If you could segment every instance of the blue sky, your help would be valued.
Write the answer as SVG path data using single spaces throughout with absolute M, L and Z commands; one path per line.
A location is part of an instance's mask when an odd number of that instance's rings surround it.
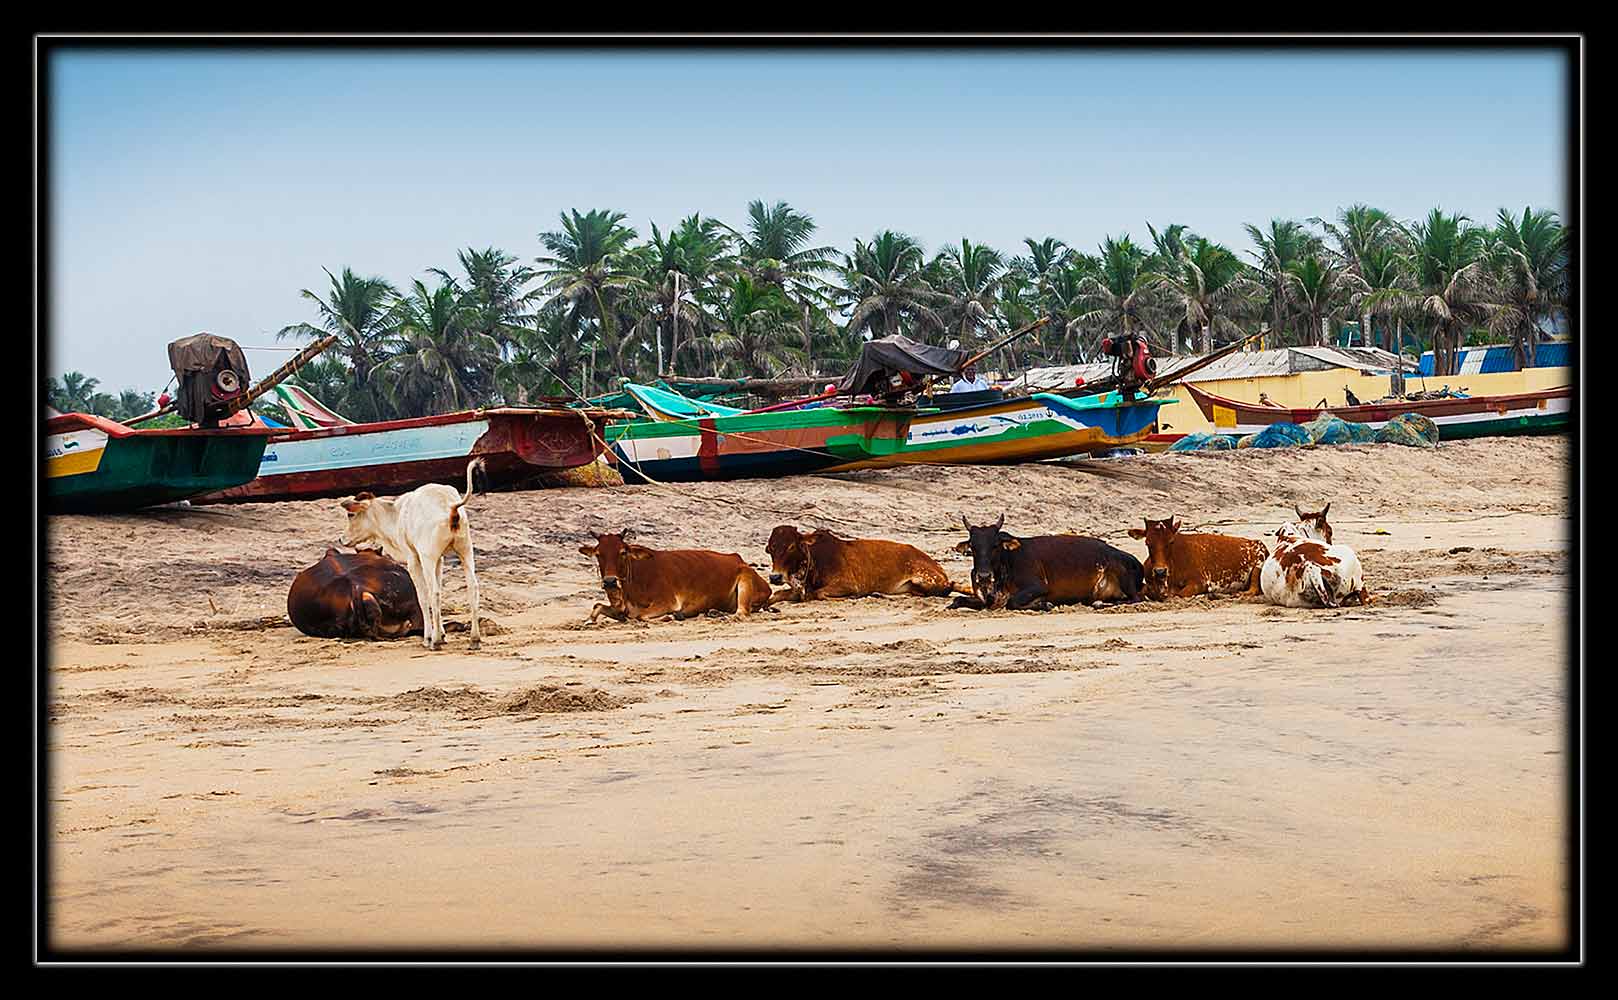
M 80 369 L 110 388 L 158 389 L 169 378 L 164 345 L 201 329 L 264 346 L 283 325 L 314 318 L 299 289 L 326 287 L 323 270 L 347 267 L 404 284 L 435 266 L 453 270 L 458 248 L 496 246 L 530 260 L 563 209 L 617 208 L 643 236 L 697 210 L 740 227 L 750 199 L 785 200 L 816 219 L 823 243 L 844 247 L 885 227 L 915 235 L 932 252 L 965 236 L 1014 254 L 1025 237 L 1055 236 L 1086 250 L 1107 236 L 1178 222 L 1244 252 L 1251 247 L 1242 223 L 1325 215 L 1360 200 L 1413 220 L 1436 206 L 1491 222 L 1498 208 L 1552 208 L 1566 219 L 1564 65 L 1557 54 L 1498 50 L 702 50 L 552 50 L 76 51 L 52 55 L 50 100 L 51 374 Z M 255 375 L 269 372 L 286 354 L 248 352 Z

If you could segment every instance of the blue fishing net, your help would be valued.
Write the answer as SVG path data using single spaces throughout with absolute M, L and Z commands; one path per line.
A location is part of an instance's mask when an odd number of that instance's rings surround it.
M 1308 434 L 1311 440 L 1316 444 L 1333 445 L 1353 443 L 1354 438 L 1348 422 L 1328 413 L 1322 413 L 1319 417 L 1300 425 Z
M 1238 444 L 1238 448 L 1271 448 L 1310 445 L 1313 441 L 1308 431 L 1299 425 L 1286 422 L 1281 422 L 1270 425 L 1260 432 L 1241 438 Z
M 1175 452 L 1227 450 L 1235 447 L 1235 439 L 1231 436 L 1207 432 L 1196 432 L 1185 435 L 1166 450 Z
M 1350 443 L 1372 443 L 1376 441 L 1377 430 L 1366 423 L 1344 421 L 1350 436 Z
M 1405 413 L 1389 421 L 1376 435 L 1376 441 L 1380 443 L 1394 443 L 1403 445 L 1429 448 L 1437 446 L 1439 439 L 1439 428 L 1429 417 L 1415 413 Z

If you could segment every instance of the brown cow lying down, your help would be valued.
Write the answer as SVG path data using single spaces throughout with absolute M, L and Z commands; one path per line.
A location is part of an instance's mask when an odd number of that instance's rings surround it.
M 1004 515 L 992 526 L 973 526 L 962 516 L 970 538 L 956 547 L 957 551 L 973 555 L 972 585 L 975 596 L 956 598 L 949 607 L 1027 609 L 1047 610 L 1063 604 L 1136 601 L 1143 587 L 1143 569 L 1135 557 L 1094 537 L 1065 535 L 1018 538 L 1002 531 Z
M 619 533 L 591 534 L 596 544 L 580 547 L 581 554 L 596 556 L 609 604 L 595 604 L 589 619 L 593 624 L 602 613 L 620 621 L 628 619 L 641 620 L 671 616 L 681 620 L 715 610 L 743 616 L 769 608 L 771 597 L 770 585 L 738 555 L 699 550 L 657 550 L 627 543 L 632 533 L 627 529 Z
M 373 550 L 345 553 L 329 548 L 320 561 L 296 575 L 287 598 L 287 613 L 295 628 L 307 635 L 326 638 L 395 638 L 424 632 L 424 617 L 407 567 Z
M 766 549 L 772 560 L 771 584 L 788 584 L 791 589 L 777 594 L 775 600 L 789 599 L 798 601 L 886 594 L 926 596 L 946 596 L 953 592 L 971 593 L 954 585 L 940 564 L 913 546 L 886 540 L 843 538 L 825 530 L 802 532 L 794 526 L 784 525 L 774 528 Z
M 1171 597 L 1187 597 L 1205 593 L 1241 593 L 1256 595 L 1261 594 L 1260 573 L 1269 553 L 1263 542 L 1215 533 L 1185 533 L 1180 530 L 1181 522 L 1176 518 L 1165 520 L 1145 519 L 1145 529 L 1130 528 L 1128 534 L 1147 543 L 1148 557 L 1144 564 L 1146 596 L 1158 602 Z

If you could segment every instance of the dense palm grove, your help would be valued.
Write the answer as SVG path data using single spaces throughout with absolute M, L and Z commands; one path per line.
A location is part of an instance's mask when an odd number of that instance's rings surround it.
M 742 230 L 696 214 L 643 239 L 615 210 L 566 211 L 558 229 L 538 234 L 540 253 L 529 261 L 495 248 L 461 251 L 456 272 L 437 269 L 403 287 L 344 268 L 322 292 L 303 290 L 316 315 L 280 331 L 282 338 L 311 339 L 335 332 L 338 344 L 297 376 L 313 394 L 355 421 L 421 415 L 487 404 L 612 391 L 622 377 L 644 379 L 663 373 L 751 378 L 843 373 L 865 338 L 901 333 L 914 339 L 979 348 L 1041 317 L 1049 322 L 995 357 L 1001 371 L 1092 360 L 1106 333 L 1140 332 L 1159 354 L 1205 352 L 1267 326 L 1266 346 L 1325 343 L 1351 322 L 1377 347 L 1434 350 L 1440 375 L 1454 371 L 1456 351 L 1466 343 L 1503 340 L 1514 344 L 1519 365 L 1532 364 L 1541 328 L 1554 319 L 1571 324 L 1568 284 L 1568 233 L 1553 211 L 1500 212 L 1493 227 L 1436 209 L 1410 223 L 1363 204 L 1344 209 L 1334 219 L 1280 220 L 1246 228 L 1254 246 L 1242 255 L 1179 224 L 1146 227 L 1150 240 L 1109 236 L 1090 253 L 1051 237 L 1026 240 L 1016 256 L 964 239 L 931 255 L 908 235 L 884 230 L 844 251 L 816 245 L 814 220 L 788 205 L 754 201 Z M 54 406 L 122 417 L 150 408 L 151 394 L 96 394 L 96 380 L 71 372 L 46 388 Z

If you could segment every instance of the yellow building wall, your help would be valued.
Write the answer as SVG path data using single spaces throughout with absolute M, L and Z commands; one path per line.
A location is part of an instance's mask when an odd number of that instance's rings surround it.
M 1391 376 L 1365 376 L 1349 369 L 1330 370 L 1260 378 L 1210 380 L 1195 383 L 1201 391 L 1245 402 L 1257 403 L 1261 391 L 1281 407 L 1315 407 L 1323 398 L 1329 406 L 1346 406 L 1344 386 L 1348 386 L 1361 401 L 1367 403 L 1389 394 Z M 1446 385 L 1474 396 L 1522 393 L 1572 384 L 1572 371 L 1567 367 L 1526 369 L 1521 371 L 1425 378 L 1406 374 L 1406 391 L 1436 390 Z M 1164 393 L 1178 401 L 1159 410 L 1159 432 L 1177 434 L 1215 431 L 1213 424 L 1203 414 L 1183 384 L 1172 385 Z

